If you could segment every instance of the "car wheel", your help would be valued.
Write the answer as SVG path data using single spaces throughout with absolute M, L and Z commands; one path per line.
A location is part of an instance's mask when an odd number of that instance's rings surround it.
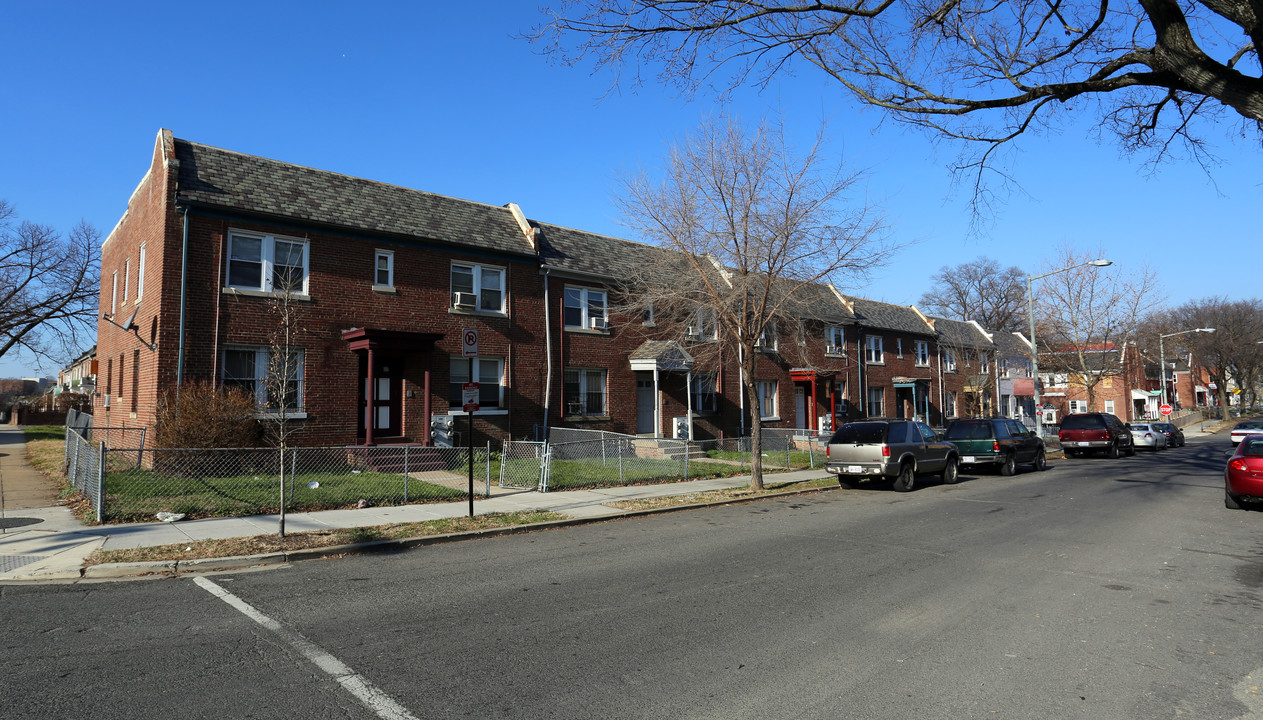
M 1226 509 L 1241 509 L 1241 505 L 1226 489 L 1224 502 Z
M 958 459 L 954 457 L 949 457 L 947 463 L 941 475 L 941 479 L 944 484 L 955 484 L 959 479 L 959 464 Z
M 1037 454 L 1032 464 L 1034 471 L 1043 471 L 1047 469 L 1047 464 L 1045 452 L 1041 449 Z
M 1128 447 L 1125 454 L 1129 457 L 1135 456 L 1137 451 L 1133 441 Z
M 900 466 L 900 472 L 893 483 L 893 488 L 899 492 L 907 492 L 912 490 L 915 484 L 915 475 L 912 463 L 906 462 Z
M 1013 476 L 1016 472 L 1016 461 L 1013 453 L 1005 454 L 1004 460 L 1000 466 L 1000 474 L 1003 476 Z
M 1107 457 L 1111 459 L 1116 459 L 1120 457 L 1120 453 L 1117 442 L 1114 442 L 1109 448 L 1106 452 Z

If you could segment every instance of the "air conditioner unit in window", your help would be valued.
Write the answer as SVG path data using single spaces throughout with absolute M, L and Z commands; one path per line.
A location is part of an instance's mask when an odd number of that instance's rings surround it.
M 475 308 L 477 303 L 477 295 L 473 293 L 457 292 L 454 295 L 454 299 L 453 306 L 459 308 Z
M 834 345 L 830 345 L 825 348 L 826 354 L 835 355 L 843 355 L 843 348 L 840 346 Z
M 700 337 L 700 333 L 695 326 L 687 326 L 685 332 L 686 338 L 692 339 L 696 339 Z
M 606 319 L 602 318 L 593 318 L 591 321 L 592 328 L 598 330 L 604 330 L 608 329 L 608 323 Z

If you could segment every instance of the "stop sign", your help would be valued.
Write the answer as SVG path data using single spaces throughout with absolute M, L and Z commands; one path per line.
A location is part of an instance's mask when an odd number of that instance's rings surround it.
M 1169 416 L 1172 412 L 1172 407 L 1168 404 L 1162 404 L 1159 409 L 1161 414 L 1165 416 Z

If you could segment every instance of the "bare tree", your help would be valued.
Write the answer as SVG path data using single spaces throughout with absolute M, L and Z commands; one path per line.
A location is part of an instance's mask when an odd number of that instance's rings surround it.
M 1263 4 L 1257 2 L 1144 0 L 1134 3 L 1089 2 L 930 0 L 825 3 L 791 0 L 777 4 L 744 0 L 559 0 L 544 11 L 548 19 L 527 36 L 566 63 L 585 62 L 614 71 L 617 84 L 627 68 L 635 85 L 645 71 L 689 94 L 707 85 L 725 91 L 747 83 L 760 86 L 804 63 L 826 73 L 861 102 L 942 137 L 978 142 L 979 152 L 964 159 L 958 167 L 973 169 L 980 180 L 994 151 L 1015 138 L 1084 111 L 1097 113 L 1102 130 L 1115 134 L 1124 149 L 1149 151 L 1157 161 L 1179 147 L 1204 164 L 1207 157 L 1199 130 L 1216 131 L 1225 116 L 1238 118 L 1243 129 L 1222 122 L 1227 134 L 1263 132 L 1263 80 L 1260 76 L 1259 49 L 1263 42 Z M 975 202 L 984 196 L 976 185 Z
M 820 155 L 820 138 L 801 154 L 788 145 L 783 125 L 764 122 L 750 129 L 728 118 L 705 123 L 695 134 L 670 148 L 662 181 L 652 180 L 642 172 L 623 177 L 618 201 L 627 225 L 658 246 L 671 251 L 661 262 L 646 263 L 629 282 L 624 294 L 652 308 L 663 333 L 691 324 L 707 333 L 707 323 L 714 328 L 714 348 L 738 362 L 754 448 L 751 488 L 762 488 L 760 398 L 754 373 L 756 355 L 772 345 L 779 332 L 790 333 L 802 314 L 808 295 L 818 292 L 823 282 L 860 275 L 886 260 L 893 252 L 870 208 L 848 206 L 846 196 L 859 177 L 826 167 Z
M 1072 385 L 1083 387 L 1087 394 L 1089 409 L 1096 410 L 1096 387 L 1107 377 L 1122 373 L 1125 349 L 1135 337 L 1140 318 L 1156 308 L 1163 301 L 1155 274 L 1146 267 L 1139 272 L 1129 273 L 1115 265 L 1106 269 L 1083 267 L 1051 275 L 1043 280 L 1036 297 L 1037 335 L 1041 346 L 1039 363 L 1041 371 L 1062 372 L 1070 375 Z M 1082 265 L 1101 255 L 1083 254 L 1067 245 L 1047 268 L 1051 270 Z
M 1263 346 L 1257 343 L 1263 339 L 1263 302 L 1258 299 L 1231 301 L 1221 298 L 1208 298 L 1185 303 L 1173 312 L 1177 323 L 1186 327 L 1200 327 L 1215 328 L 1215 333 L 1194 333 L 1182 338 L 1194 351 L 1216 385 L 1221 406 L 1227 418 L 1229 381 L 1235 382 L 1242 392 L 1243 405 L 1252 406 L 1256 400 L 1256 387 L 1263 376 Z
M 1026 288 L 1026 273 L 1015 265 L 1003 270 L 997 261 L 986 257 L 980 257 L 973 261 L 953 267 L 944 266 L 931 279 L 933 286 L 921 296 L 918 306 L 931 313 L 962 321 L 975 320 L 990 331 L 1015 332 L 1025 328 L 1027 307 Z
M 16 210 L 6 201 L 0 199 L 0 357 L 22 348 L 35 356 L 59 361 L 80 351 L 95 333 L 100 277 L 99 252 L 99 234 L 91 225 L 81 222 L 64 238 L 50 227 L 25 221 L 16 223 Z
M 265 372 L 266 412 L 265 418 L 268 435 L 279 450 L 280 505 L 278 536 L 285 537 L 285 488 L 286 474 L 285 461 L 289 440 L 296 430 L 293 420 L 300 401 L 300 381 L 304 357 L 299 341 L 302 333 L 300 307 L 295 296 L 303 291 L 305 279 L 302 272 L 302 247 L 290 243 L 284 251 L 287 255 L 277 260 L 272 280 L 274 295 L 271 301 L 271 311 L 275 324 L 269 337 L 268 364 Z

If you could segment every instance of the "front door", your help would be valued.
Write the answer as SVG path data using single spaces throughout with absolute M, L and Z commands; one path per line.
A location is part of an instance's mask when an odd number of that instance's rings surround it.
M 359 431 L 361 437 L 365 437 L 366 422 L 371 419 L 373 423 L 373 433 L 375 438 L 401 435 L 402 401 L 401 397 L 402 381 L 402 365 L 398 358 L 379 358 L 375 360 L 374 377 L 374 395 L 372 407 L 368 407 L 368 379 L 365 373 L 361 375 L 361 413 Z
M 636 383 L 637 417 L 636 434 L 655 434 L 654 424 L 655 420 L 655 396 L 652 378 L 638 377 Z
M 804 429 L 808 427 L 807 422 L 807 403 L 806 388 L 801 385 L 795 385 L 795 412 L 796 428 Z

